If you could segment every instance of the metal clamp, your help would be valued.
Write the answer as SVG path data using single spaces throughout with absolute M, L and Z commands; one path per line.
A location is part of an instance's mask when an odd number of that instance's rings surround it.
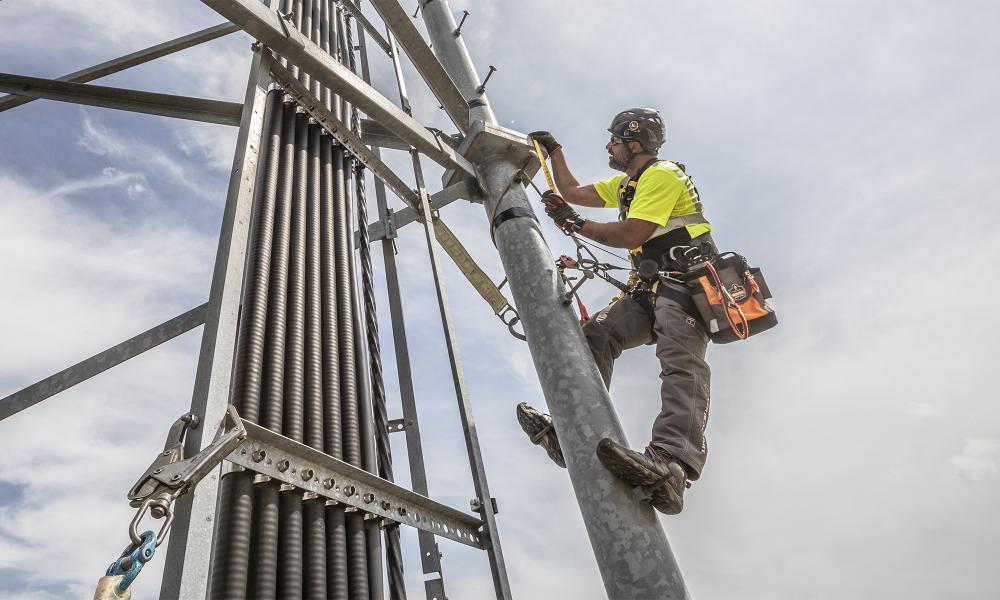
M 155 539 L 156 545 L 162 544 L 173 520 L 172 504 L 179 497 L 190 490 L 203 478 L 223 461 L 226 457 L 246 436 L 246 431 L 234 407 L 230 405 L 213 442 L 193 457 L 184 459 L 183 448 L 187 430 L 198 428 L 200 421 L 198 417 L 190 413 L 181 416 L 170 429 L 163 452 L 156 457 L 153 462 L 128 493 L 130 505 L 138 509 L 129 526 L 129 536 L 135 546 L 142 543 L 143 538 L 138 532 L 139 525 L 147 511 L 155 519 L 165 519 Z

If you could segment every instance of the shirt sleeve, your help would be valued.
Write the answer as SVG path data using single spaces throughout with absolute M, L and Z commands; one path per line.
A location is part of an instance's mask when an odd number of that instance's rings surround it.
M 621 174 L 606 180 L 594 183 L 595 189 L 603 201 L 606 208 L 618 208 L 618 188 L 625 175 Z
M 678 201 L 681 197 L 685 190 L 684 184 L 679 177 L 667 170 L 656 168 L 650 168 L 640 179 L 631 205 L 626 218 L 635 218 L 651 222 L 661 226 L 665 226 Z

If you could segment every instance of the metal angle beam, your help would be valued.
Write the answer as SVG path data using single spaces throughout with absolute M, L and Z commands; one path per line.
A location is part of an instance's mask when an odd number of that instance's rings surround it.
M 99 374 L 148 350 L 174 338 L 204 323 L 207 310 L 207 303 L 186 312 L 121 343 L 8 396 L 0 400 L 0 421 L 32 406 L 56 394 Z
M 399 150 L 403 150 L 407 151 L 411 149 L 410 145 L 399 138 L 395 133 L 381 125 L 376 121 L 369 119 L 361 119 L 360 127 L 362 139 L 366 145 Z
M 395 231 L 402 227 L 420 219 L 421 217 L 420 208 L 409 206 L 401 210 L 393 212 L 385 223 L 381 220 L 370 223 L 368 227 L 370 242 L 395 237 Z M 467 199 L 474 202 L 478 197 L 478 192 L 471 191 L 468 179 L 452 185 L 430 196 L 431 211 L 436 211 L 460 199 Z M 355 232 L 355 245 L 360 242 L 360 234 Z
M 244 421 L 248 438 L 228 456 L 228 460 L 235 464 L 326 498 L 402 524 L 408 525 L 481 550 L 484 546 L 479 529 L 483 524 L 480 519 L 432 500 L 306 445 L 295 441 L 253 423 Z
M 227 22 L 211 27 L 108 61 L 58 77 L 54 80 L 80 83 L 85 83 L 153 60 L 227 35 L 240 30 L 237 26 Z M 0 98 L 0 112 L 31 102 L 37 98 L 25 96 L 11 95 Z
M 419 198 L 413 190 L 364 144 L 363 140 L 353 133 L 348 125 L 340 120 L 287 69 L 274 60 L 271 67 L 271 71 L 275 79 L 293 99 L 313 117 L 316 121 L 398 196 L 410 205 L 419 204 Z
M 227 125 L 238 125 L 243 106 L 237 103 L 109 87 L 0 73 L 0 91 L 27 96 L 169 117 Z
M 397 0 L 370 0 L 397 41 L 410 58 L 413 64 L 458 129 L 464 133 L 469 128 L 469 104 L 422 36 L 410 17 Z M 349 0 L 344 4 L 352 4 Z
M 268 66 L 270 52 L 256 52 L 251 66 L 226 203 L 223 215 L 210 295 L 191 404 L 191 412 L 201 417 L 203 423 L 221 423 L 228 409 L 248 240 L 251 223 L 253 191 L 256 185 L 267 92 L 271 82 Z M 200 482 L 197 493 L 185 495 L 178 500 L 165 561 L 160 596 L 161 600 L 175 600 L 207 597 L 210 564 L 214 539 L 220 477 L 218 469 Z M 185 442 L 185 455 L 193 456 L 212 443 L 205 426 L 188 432 Z
M 399 108 L 330 55 L 257 0 L 201 0 L 208 6 L 237 25 L 301 69 L 357 107 L 366 114 L 397 133 L 399 137 L 436 162 L 447 168 L 457 166 L 470 175 L 476 177 L 475 168 L 448 144 Z
M 352 15 L 372 38 L 387 54 L 391 55 L 392 51 L 389 44 L 378 29 L 363 13 L 360 7 L 350 0 L 345 0 L 338 3 L 342 6 Z

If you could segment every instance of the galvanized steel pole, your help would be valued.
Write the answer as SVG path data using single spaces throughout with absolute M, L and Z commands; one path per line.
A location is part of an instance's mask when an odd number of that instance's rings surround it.
M 612 599 L 688 599 L 684 582 L 665 535 L 651 507 L 634 500 L 631 489 L 613 477 L 599 462 L 594 451 L 599 439 L 609 437 L 623 444 L 627 442 L 575 315 L 562 300 L 564 290 L 551 255 L 534 219 L 514 215 L 496 227 L 495 240 L 521 319 L 538 376 L 564 452 L 570 476 L 608 595 Z M 470 132 L 477 121 L 492 125 L 497 123 L 453 17 L 447 0 L 421 0 L 422 13 L 435 53 L 470 104 Z M 522 185 L 509 185 L 521 167 L 503 153 L 482 152 L 474 162 L 487 197 L 485 207 L 488 215 L 502 214 L 510 208 L 531 209 Z

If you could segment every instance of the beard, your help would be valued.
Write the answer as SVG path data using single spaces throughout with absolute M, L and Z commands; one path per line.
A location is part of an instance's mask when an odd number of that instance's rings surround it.
M 609 167 L 622 172 L 626 172 L 628 166 L 621 162 L 613 155 L 609 155 L 609 159 L 608 161 Z

